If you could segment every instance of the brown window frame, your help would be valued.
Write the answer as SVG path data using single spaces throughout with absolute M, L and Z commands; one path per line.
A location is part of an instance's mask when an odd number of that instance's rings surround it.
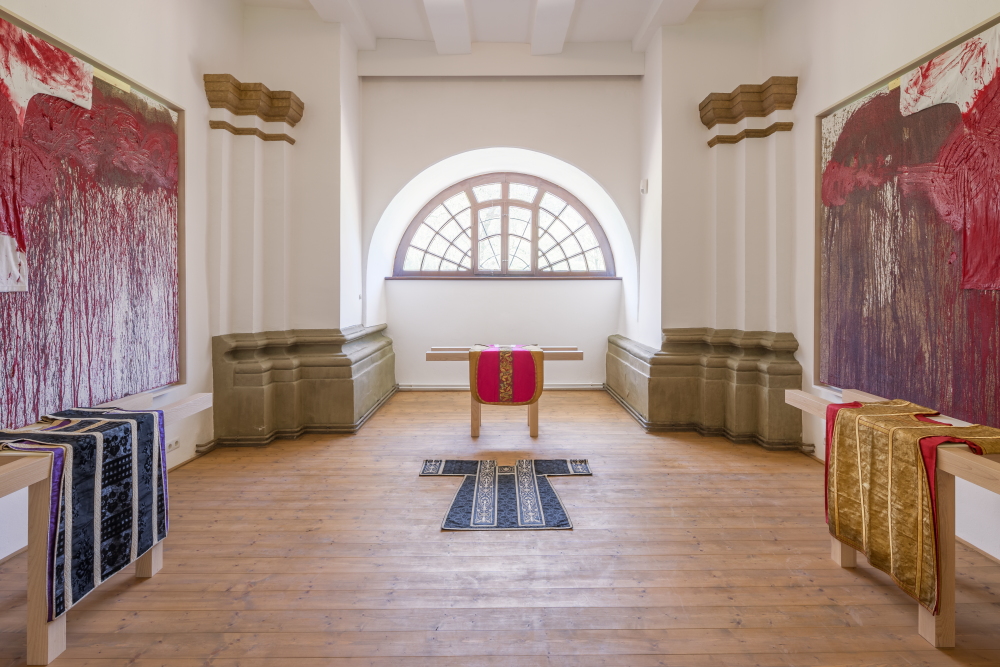
M 549 279 L 596 278 L 603 277 L 612 278 L 616 276 L 614 257 L 603 228 L 590 210 L 573 194 L 545 179 L 514 172 L 496 172 L 466 179 L 445 189 L 426 204 L 409 224 L 398 246 L 393 269 L 393 277 L 420 277 L 510 279 L 526 278 Z M 447 200 L 462 191 L 466 192 L 471 204 L 472 227 L 471 232 L 471 269 L 455 271 L 404 271 L 403 264 L 414 234 L 430 213 Z M 539 214 L 540 203 L 544 192 L 550 192 L 572 206 L 586 220 L 598 241 L 606 266 L 606 271 L 543 271 L 538 268 Z M 507 271 L 509 211 L 511 205 L 532 210 L 531 271 Z M 483 271 L 478 269 L 478 254 L 479 210 L 501 205 L 501 234 L 502 258 L 500 271 Z M 533 203 L 509 199 L 509 184 L 511 182 L 534 186 L 539 189 Z M 473 191 L 473 187 L 501 182 L 501 198 L 482 202 L 477 201 Z

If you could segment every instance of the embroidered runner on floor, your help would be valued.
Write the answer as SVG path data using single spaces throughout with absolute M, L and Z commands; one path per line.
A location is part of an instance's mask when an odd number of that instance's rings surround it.
M 572 524 L 557 494 L 548 481 L 547 476 L 592 475 L 587 459 L 558 459 L 554 460 L 518 460 L 515 466 L 498 466 L 495 460 L 425 460 L 420 476 L 465 476 L 442 525 L 442 530 L 572 529 Z

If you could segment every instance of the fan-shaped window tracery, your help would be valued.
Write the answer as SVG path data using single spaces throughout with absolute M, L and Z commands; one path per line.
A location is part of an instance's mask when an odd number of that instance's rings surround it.
M 407 228 L 397 253 L 394 276 L 412 276 L 575 277 L 614 276 L 614 262 L 606 237 L 594 215 L 572 194 L 540 178 L 515 173 L 497 173 L 472 178 L 452 186 L 430 201 Z

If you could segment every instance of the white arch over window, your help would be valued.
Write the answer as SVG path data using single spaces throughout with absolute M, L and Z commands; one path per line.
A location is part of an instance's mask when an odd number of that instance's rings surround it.
M 494 172 L 515 172 L 533 175 L 551 182 L 574 194 L 600 220 L 616 261 L 616 272 L 623 282 L 623 299 L 625 311 L 634 318 L 638 294 L 637 265 L 635 247 L 623 215 L 609 194 L 595 179 L 571 164 L 547 154 L 522 148 L 498 147 L 468 151 L 445 159 L 429 167 L 416 176 L 399 191 L 383 212 L 373 234 L 369 248 L 367 266 L 365 324 L 370 325 L 386 322 L 385 278 L 392 275 L 394 261 L 399 244 L 410 223 L 428 201 L 453 184 L 471 177 Z

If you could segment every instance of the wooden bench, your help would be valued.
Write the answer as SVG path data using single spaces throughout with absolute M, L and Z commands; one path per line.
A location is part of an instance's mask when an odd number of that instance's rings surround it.
M 967 445 L 941 445 L 938 449 L 937 478 L 939 575 L 939 614 L 935 616 L 921 605 L 918 605 L 918 630 L 920 635 L 934 646 L 940 648 L 955 647 L 955 478 L 957 477 L 1000 494 L 1000 455 L 980 456 L 969 451 Z M 825 420 L 827 407 L 831 402 L 800 390 L 786 390 L 786 403 Z M 857 551 L 831 536 L 831 557 L 842 567 L 851 568 L 856 566 Z M 841 402 L 879 402 L 887 399 L 856 390 L 843 390 Z M 942 415 L 933 419 L 951 423 L 957 426 L 965 426 L 969 423 Z
M 8 451 L 0 451 L 0 498 L 27 487 L 29 495 L 28 506 L 28 575 L 27 598 L 27 665 L 47 665 L 66 649 L 66 613 L 52 621 L 48 622 L 47 579 L 46 572 L 51 483 L 50 478 L 51 454 Z M 212 407 L 212 393 L 202 393 L 184 399 L 164 408 L 164 424 L 167 426 Z M 163 567 L 163 541 L 160 541 L 136 561 L 136 578 L 150 578 Z M 152 395 L 138 394 L 104 406 L 112 405 L 133 410 L 152 409 Z
M 469 361 L 470 346 L 464 347 L 432 347 L 430 351 L 426 352 L 426 361 Z M 583 353 L 579 348 L 572 346 L 541 346 L 545 361 L 570 360 L 583 360 Z M 481 405 L 472 397 L 471 402 L 471 437 L 478 437 L 480 433 L 481 421 Z M 528 420 L 530 437 L 538 437 L 538 405 L 537 401 L 528 405 Z

